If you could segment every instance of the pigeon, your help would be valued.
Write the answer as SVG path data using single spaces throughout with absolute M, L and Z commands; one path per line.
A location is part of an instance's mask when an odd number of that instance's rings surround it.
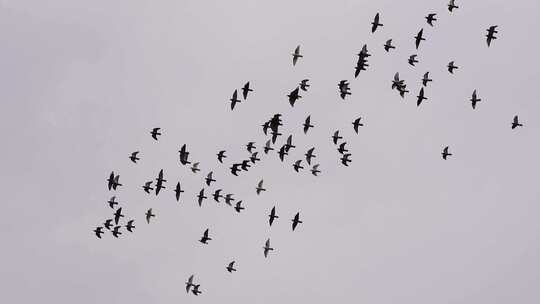
M 257 162 L 255 161 L 260 161 L 261 159 L 256 156 L 258 156 L 258 152 L 253 152 L 255 153 L 252 153 L 250 157 L 250 161 L 254 164 Z
M 250 89 L 250 83 L 249 81 L 243 86 L 242 91 L 243 95 L 243 99 L 246 100 L 248 95 L 248 93 L 253 91 L 254 90 Z
M 158 140 L 158 136 L 163 135 L 159 132 L 161 128 L 153 128 L 151 132 L 150 133 L 153 139 L 157 141 Z
M 234 195 L 232 194 L 226 194 L 225 197 L 225 203 L 230 206 L 232 206 L 231 202 L 235 200 L 232 196 Z
M 192 293 L 196 296 L 197 296 L 202 293 L 199 289 L 200 285 L 201 284 L 196 284 L 198 285 L 193 285 Z
M 149 224 L 151 217 L 155 217 L 155 214 L 152 213 L 152 208 L 148 209 L 145 215 L 146 215 L 146 220 L 148 224 Z
M 236 104 L 236 103 L 240 103 L 242 101 L 237 98 L 237 91 L 235 88 L 235 91 L 234 91 L 231 99 L 228 100 L 231 102 L 231 110 L 234 110 L 234 108 Z
M 137 157 L 137 156 L 139 152 L 140 151 L 134 151 L 136 152 L 132 152 L 129 158 L 130 158 L 130 159 L 133 163 L 137 163 L 138 159 L 139 160 L 141 159 Z
M 292 230 L 294 231 L 297 226 L 299 223 L 303 223 L 299 218 L 299 211 L 292 220 L 293 224 L 292 225 Z
M 201 208 L 202 206 L 202 201 L 207 198 L 204 194 L 204 190 L 206 189 L 202 188 L 197 196 L 198 199 L 198 203 Z
M 422 82 L 423 86 L 426 87 L 428 83 L 432 81 L 433 80 L 429 78 L 429 72 L 427 72 L 423 75 Z
M 255 146 L 255 142 L 249 142 L 246 146 L 248 152 L 251 153 L 252 153 L 252 150 L 256 148 Z
M 495 25 L 494 26 L 490 26 L 487 30 L 488 34 L 486 35 L 487 39 L 487 43 L 488 47 L 489 47 L 492 41 L 493 40 L 498 38 L 493 35 L 499 32 L 495 29 L 499 26 Z
M 163 183 L 167 181 L 168 180 L 163 179 L 163 170 L 162 168 L 158 174 L 158 178 L 157 176 L 156 181 L 155 192 L 157 196 L 162 188 L 163 190 L 164 188 Z
M 111 229 L 112 225 L 112 223 L 113 219 L 107 219 L 104 224 L 104 227 L 109 230 Z
M 442 150 L 444 151 L 440 154 L 442 154 L 442 157 L 445 161 L 446 160 L 448 156 L 453 156 L 451 155 L 453 154 L 449 153 L 449 147 L 447 146 Z
M 265 187 L 264 189 L 263 186 L 263 180 L 261 179 L 258 184 L 256 188 L 256 192 L 258 196 L 262 191 L 266 191 Z
M 523 124 L 520 123 L 518 119 L 518 117 L 516 114 L 513 119 L 512 125 L 511 128 L 514 129 L 517 127 L 523 127 Z
M 417 64 L 418 62 L 417 58 L 416 60 L 417 54 L 414 54 L 410 56 L 408 60 L 408 62 L 411 66 L 415 66 L 416 62 Z
M 302 167 L 301 164 L 302 160 L 298 160 L 294 163 L 293 167 L 296 172 L 299 172 L 299 169 L 304 169 L 303 165 Z
M 379 13 L 377 13 L 374 18 L 374 21 L 370 24 L 372 24 L 371 32 L 374 33 L 379 26 L 383 27 L 383 24 L 379 23 Z
M 126 226 L 125 225 L 126 229 L 130 232 L 133 232 L 133 230 L 135 227 L 133 224 L 134 220 L 129 220 Z
M 234 208 L 238 214 L 239 213 L 241 212 L 242 209 L 243 211 L 245 208 L 241 206 L 242 201 L 238 201 L 235 206 Z
M 93 231 L 97 237 L 101 239 L 101 235 L 104 233 L 102 229 L 104 228 L 100 226 L 101 227 L 96 227 L 95 231 L 94 229 Z
M 334 144 L 337 144 L 338 140 L 342 139 L 344 137 L 339 136 L 339 130 L 335 131 L 333 136 L 331 137 L 332 139 Z
M 474 109 L 476 108 L 476 104 L 482 100 L 478 98 L 477 99 L 477 94 L 475 89 L 472 94 L 472 98 L 470 100 L 472 104 L 472 108 Z
M 118 208 L 114 214 L 114 221 L 116 225 L 118 225 L 119 219 L 125 216 L 122 213 L 122 208 Z
M 454 9 L 456 9 L 460 7 L 455 5 L 455 0 L 450 0 L 448 5 L 448 9 L 451 13 Z
M 352 155 L 349 153 L 346 154 L 344 154 L 340 159 L 343 165 L 348 166 L 348 163 L 352 161 L 348 158 Z
M 438 14 L 434 13 L 429 13 L 431 14 L 427 14 L 429 15 L 424 18 L 428 21 L 427 22 L 430 26 L 434 26 L 433 23 L 435 21 L 436 21 L 438 20 L 434 17 Z
M 308 134 L 307 133 L 309 129 L 309 128 L 313 128 L 315 126 L 311 125 L 310 116 L 310 114 L 306 119 L 303 125 L 303 128 L 304 134 Z
M 213 194 L 213 198 L 215 201 L 219 203 L 219 199 L 223 197 L 220 193 L 221 193 L 222 189 L 217 189 Z
M 147 181 L 143 187 L 142 186 L 143 190 L 147 193 L 151 193 L 149 192 L 154 190 L 155 189 L 151 187 L 151 183 L 152 185 L 153 181 L 148 181 L 148 183 Z
M 309 149 L 305 155 L 306 156 L 306 160 L 309 166 L 310 164 L 311 166 L 311 159 L 316 157 L 316 156 L 313 152 L 315 148 L 313 147 Z
M 118 230 L 122 227 L 120 226 L 115 226 L 112 232 L 112 233 L 115 238 L 119 238 L 117 237 L 123 233 Z
M 178 152 L 180 153 L 179 158 L 180 156 L 180 161 L 182 165 L 190 164 L 191 162 L 188 161 L 189 152 L 187 152 L 186 148 L 186 144 L 184 144 Z
M 233 273 L 231 272 L 235 271 L 237 270 L 234 268 L 235 261 L 231 261 L 233 262 L 230 262 L 226 268 L 229 273 Z
M 269 225 L 272 226 L 272 222 L 273 223 L 275 219 L 279 218 L 279 216 L 277 216 L 275 210 L 275 205 L 271 210 L 269 217 Z
M 273 248 L 271 248 L 270 245 L 270 239 L 267 239 L 267 240 L 264 247 L 263 246 L 264 252 L 264 254 L 265 258 L 266 258 L 270 250 L 271 251 L 275 249 Z
M 295 102 L 299 99 L 303 97 L 299 95 L 299 87 L 297 87 L 287 95 L 289 102 L 292 107 L 294 107 Z
M 344 142 L 340 144 L 338 150 L 338 151 L 340 154 L 344 154 L 344 153 L 349 151 L 349 150 L 345 148 L 346 142 Z
M 213 178 L 213 171 L 211 171 L 211 173 L 210 171 L 205 179 L 205 183 L 206 181 L 207 186 L 210 186 L 212 182 L 213 182 L 217 181 Z
M 193 164 L 190 169 L 191 169 L 193 173 L 196 173 L 201 170 L 198 168 L 199 162 L 197 162 L 193 163 Z
M 454 65 L 454 61 L 451 61 L 448 65 L 447 67 L 449 72 L 450 72 L 452 75 L 454 70 L 459 68 L 459 67 Z
M 208 235 L 208 233 L 209 229 L 206 229 L 203 234 L 203 236 L 199 241 L 204 244 L 208 244 L 206 243 L 210 240 L 212 240 Z
M 425 41 L 427 39 L 423 38 L 423 27 L 414 38 L 415 38 L 415 45 L 417 50 L 419 46 L 421 41 Z
M 194 276 L 193 274 L 187 279 L 189 280 L 185 283 L 186 285 L 186 291 L 188 294 L 190 289 L 193 285 L 194 287 L 193 280 Z
M 264 148 L 264 153 L 267 154 L 269 153 L 267 152 L 274 150 L 270 145 L 271 141 L 272 140 L 268 140 L 266 143 L 266 144 Z
M 175 189 L 174 189 L 177 202 L 178 200 L 179 202 L 180 194 L 184 192 L 185 191 L 181 189 L 181 187 L 180 182 L 178 182 Z
M 118 202 L 116 202 L 116 196 L 112 196 L 109 200 L 108 203 L 111 209 L 112 207 L 114 210 L 114 205 L 118 205 Z
M 358 130 L 359 126 L 364 126 L 361 122 L 360 124 L 361 117 L 360 117 L 356 119 L 352 122 L 354 131 L 355 131 L 357 135 L 358 134 Z
M 422 87 L 419 92 L 419 93 L 417 97 L 417 106 L 419 106 L 422 102 L 423 100 L 427 100 L 427 97 L 424 96 L 424 88 Z
M 306 91 L 308 90 L 306 89 L 310 87 L 310 85 L 308 83 L 309 79 L 303 79 L 300 83 L 299 85 L 301 90 Z
M 303 55 L 300 54 L 300 45 L 298 45 L 295 50 L 293 54 L 292 53 L 293 59 L 293 66 L 295 66 L 297 62 L 298 58 L 303 58 Z
M 386 52 L 389 52 L 390 49 L 395 49 L 395 46 L 392 45 L 392 39 L 388 39 L 384 45 L 384 48 Z
M 236 174 L 240 171 L 240 167 L 239 169 L 240 164 L 233 164 L 231 168 L 230 166 L 231 172 L 233 175 L 238 176 L 238 174 Z
M 217 155 L 218 161 L 221 163 L 223 163 L 223 159 L 227 157 L 225 154 L 226 151 L 225 150 L 221 150 Z

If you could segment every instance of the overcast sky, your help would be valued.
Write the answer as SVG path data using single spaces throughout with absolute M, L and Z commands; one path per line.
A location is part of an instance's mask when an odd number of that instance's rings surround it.
M 4 135 L 0 181 L 4 186 L 0 282 L 5 303 L 293 303 L 426 303 L 539 303 L 540 299 L 540 188 L 537 181 L 540 169 L 538 67 L 540 17 L 538 1 L 456 1 L 460 8 L 450 15 L 445 0 L 388 1 L 268 1 L 174 0 L 146 1 L 4 0 L 0 2 L 0 122 Z M 259 152 L 266 140 L 259 126 L 275 113 L 283 113 L 283 135 L 293 134 L 296 147 L 282 164 L 274 151 L 241 177 L 230 175 L 229 164 L 249 157 L 244 145 L 254 140 Z M 91 231 L 114 213 L 105 201 L 115 194 L 128 219 L 135 219 L 136 231 L 114 239 L 108 230 L 100 241 Z M 200 209 L 195 198 L 210 170 L 218 181 L 207 192 L 222 188 L 244 202 L 246 209 L 241 215 L 225 205 L 206 200 Z M 318 177 L 293 171 L 291 164 L 313 146 L 322 174 Z M 339 129 L 352 153 L 352 164 L 346 169 L 329 137 Z M 155 177 L 164 168 L 167 189 L 157 197 L 143 192 L 140 186 Z M 255 91 L 231 113 L 228 98 L 248 80 Z M 310 78 L 311 87 L 293 109 L 285 97 L 303 78 Z M 186 143 L 192 160 L 200 162 L 201 172 L 194 174 L 178 162 L 178 149 Z M 354 79 L 356 57 L 363 44 L 368 44 L 370 67 Z M 393 74 L 398 71 L 411 92 L 404 100 L 390 87 Z M 428 100 L 417 109 L 416 97 L 426 70 L 434 80 L 425 90 Z M 184 292 L 184 281 L 193 273 L 203 292 L 199 297 Z M 114 193 L 107 190 L 106 179 L 113 169 L 124 186 Z M 338 97 L 337 82 L 348 78 L 352 94 L 344 102 Z M 499 24 L 499 38 L 488 48 L 485 41 L 486 28 Z M 384 26 L 371 35 L 370 22 L 378 11 Z M 179 180 L 186 191 L 178 204 L 171 188 Z M 290 55 L 298 44 L 304 56 L 293 68 Z M 266 216 L 274 205 L 280 217 L 270 229 Z M 426 39 L 416 52 L 413 37 L 423 27 Z M 261 246 L 269 237 L 275 250 L 265 260 Z M 304 222 L 292 233 L 290 221 L 299 210 Z M 474 111 L 468 101 L 474 88 L 482 100 Z M 304 136 L 301 125 L 309 114 L 315 127 Z M 351 122 L 360 115 L 364 124 L 358 135 L 353 132 Z M 153 127 L 162 127 L 163 135 L 157 143 L 148 134 Z M 207 227 L 213 240 L 206 246 L 197 241 Z M 435 28 L 427 25 L 424 18 L 429 13 L 439 13 Z M 268 191 L 257 197 L 254 188 L 263 177 Z M 140 163 L 134 166 L 127 157 L 132 151 L 140 150 Z M 525 127 L 511 131 L 511 119 L 517 114 Z M 227 149 L 226 165 L 218 164 L 215 153 Z M 396 49 L 386 54 L 382 44 L 392 37 Z M 148 207 L 157 215 L 148 226 L 143 217 Z M 451 59 L 460 67 L 452 76 L 445 69 Z M 454 155 L 444 162 L 439 154 L 446 145 Z M 419 63 L 413 68 L 407 64 L 408 56 L 417 52 Z M 235 259 L 238 272 L 229 274 L 224 267 Z

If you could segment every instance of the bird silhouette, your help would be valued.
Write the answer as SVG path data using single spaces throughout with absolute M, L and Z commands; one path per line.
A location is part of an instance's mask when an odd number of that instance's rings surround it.
M 256 156 L 258 156 L 258 152 L 253 152 L 255 153 L 252 153 L 250 157 L 250 161 L 254 164 L 257 162 L 255 161 L 260 161 L 261 159 Z
M 213 171 L 211 171 L 211 173 L 210 171 L 205 179 L 205 183 L 206 181 L 207 186 L 210 186 L 212 182 L 213 182 L 217 181 L 213 178 Z
M 196 173 L 200 171 L 200 169 L 198 167 L 200 163 L 198 162 L 196 162 L 192 164 L 191 168 L 190 168 L 193 173 Z
M 417 106 L 421 106 L 419 105 L 421 104 L 423 100 L 427 100 L 427 97 L 424 96 L 424 88 L 422 87 L 419 92 L 419 93 L 417 97 Z
M 151 187 L 151 185 L 153 182 L 154 181 L 149 181 L 144 183 L 146 184 L 142 186 L 142 187 L 145 192 L 150 194 L 150 191 L 152 191 L 155 189 Z
M 185 284 L 186 284 L 186 292 L 189 293 L 190 289 L 190 288 L 194 286 L 193 281 L 194 275 L 192 274 L 188 279 Z
M 266 143 L 264 149 L 264 153 L 267 154 L 269 153 L 267 152 L 274 150 L 270 145 L 271 144 L 271 140 L 269 139 Z
M 238 176 L 238 174 L 237 174 L 240 170 L 239 166 L 241 165 L 236 163 L 234 164 L 230 167 L 231 172 L 233 175 Z
M 155 214 L 152 213 L 152 208 L 150 208 L 150 210 L 149 208 L 145 214 L 146 216 L 146 220 L 148 224 L 150 223 L 150 219 L 153 217 L 155 217 Z
M 248 95 L 248 93 L 253 91 L 254 90 L 250 89 L 250 83 L 249 81 L 243 86 L 242 91 L 243 95 L 243 99 L 246 100 Z
M 343 136 L 342 138 L 339 134 L 339 130 L 336 130 L 331 138 L 332 138 L 334 144 L 336 145 L 338 141 L 339 140 L 343 138 Z
M 163 185 L 163 183 L 167 181 L 163 177 L 163 169 L 161 169 L 158 174 L 158 178 L 157 176 L 156 181 L 155 192 L 156 196 L 159 194 L 160 190 L 165 188 Z
M 269 224 L 271 227 L 273 223 L 275 219 L 279 218 L 280 217 L 276 215 L 275 206 L 271 209 L 271 211 L 269 215 Z
M 151 132 L 150 133 L 153 139 L 157 141 L 158 140 L 158 136 L 163 135 L 159 132 L 161 128 L 157 127 L 159 128 L 153 128 Z
M 299 87 L 297 87 L 287 95 L 290 104 L 293 108 L 297 100 L 301 98 L 302 96 L 299 95 Z
M 251 153 L 252 153 L 252 150 L 256 148 L 255 146 L 255 142 L 249 142 L 246 146 L 248 152 Z
M 448 65 L 447 67 L 449 72 L 452 74 L 453 74 L 454 70 L 459 69 L 459 67 L 455 65 L 454 61 L 451 61 Z
M 371 23 L 372 27 L 371 28 L 371 32 L 374 33 L 380 25 L 381 28 L 384 25 L 379 22 L 380 17 L 379 13 L 377 13 L 374 18 L 373 22 Z
M 241 169 L 245 171 L 249 171 L 247 170 L 252 166 L 249 164 L 250 160 L 243 160 L 241 164 Z
M 340 154 L 343 154 L 349 151 L 349 149 L 348 151 L 345 147 L 345 145 L 348 143 L 344 142 L 340 144 L 338 148 L 339 149 L 337 149 Z
M 241 212 L 242 209 L 243 211 L 245 208 L 241 206 L 242 201 L 238 201 L 235 206 L 234 208 L 238 214 L 239 213 Z
M 390 49 L 395 49 L 395 46 L 392 45 L 392 39 L 388 39 L 384 45 L 384 48 L 386 52 L 389 52 Z
M 219 199 L 223 197 L 221 194 L 222 189 L 218 189 L 216 190 L 215 190 L 213 194 L 213 198 L 215 201 L 219 203 L 220 202 Z
M 112 223 L 113 219 L 107 219 L 104 223 L 104 227 L 109 230 L 111 230 L 112 225 L 113 227 Z
M 447 145 L 445 148 L 444 146 L 443 152 L 440 154 L 442 154 L 442 158 L 445 160 L 447 160 L 448 155 L 449 156 L 453 156 L 451 155 L 453 154 L 449 153 L 449 148 Z
M 130 232 L 133 232 L 133 229 L 136 228 L 133 224 L 134 222 L 134 220 L 129 220 L 126 226 L 125 225 L 126 229 Z
M 297 146 L 293 145 L 292 140 L 292 134 L 288 136 L 285 146 L 286 151 L 287 151 L 288 153 L 291 148 L 297 148 L 295 147 Z
M 199 241 L 204 244 L 208 244 L 207 242 L 213 239 L 208 236 L 209 230 L 210 229 L 206 229 L 203 234 L 202 238 Z
M 231 102 L 231 111 L 235 109 L 234 108 L 236 104 L 241 102 L 240 98 L 239 100 L 237 94 L 238 94 L 236 88 L 235 91 L 234 91 L 231 99 L 228 100 Z
M 188 161 L 189 152 L 187 151 L 186 144 L 184 144 L 178 152 L 179 152 L 179 155 L 180 161 L 182 165 L 190 164 L 192 163 Z
M 256 192 L 258 196 L 261 192 L 266 191 L 266 190 L 263 186 L 263 180 L 261 179 L 258 184 L 256 188 Z
M 180 194 L 184 192 L 185 191 L 181 189 L 181 187 L 180 182 L 178 182 L 175 189 L 174 188 L 176 200 L 179 201 L 180 195 Z
M 199 289 L 200 288 L 200 284 L 196 284 L 198 285 L 193 285 L 192 293 L 196 296 L 197 296 L 202 293 Z
M 301 164 L 302 160 L 298 160 L 294 163 L 293 167 L 296 172 L 299 172 L 299 169 L 304 169 L 303 165 L 302 167 Z
M 303 128 L 304 134 L 308 134 L 307 133 L 309 129 L 309 128 L 313 128 L 315 126 L 311 125 L 311 121 L 310 114 L 305 120 L 304 125 L 303 123 Z
M 349 157 L 352 155 L 349 153 L 345 154 L 340 158 L 341 161 L 344 166 L 348 166 L 348 162 L 349 164 L 352 160 Z
M 438 14 L 434 13 L 429 13 L 431 14 L 427 14 L 429 15 L 424 18 L 428 21 L 427 22 L 430 26 L 434 26 L 433 22 L 438 20 L 434 17 Z
M 265 259 L 268 255 L 269 251 L 273 251 L 275 249 L 269 246 L 271 246 L 270 243 L 270 239 L 267 239 L 266 243 L 265 241 L 265 246 L 263 247 L 264 251 L 264 253 Z
M 453 12 L 453 10 L 458 8 L 460 7 L 455 5 L 455 0 L 450 0 L 448 6 L 448 10 L 451 12 Z
M 303 58 L 303 55 L 300 54 L 300 45 L 298 45 L 295 49 L 294 53 L 292 54 L 293 58 L 293 66 L 295 66 L 297 62 L 298 58 Z
M 307 151 L 305 155 L 307 163 L 309 164 L 307 165 L 311 165 L 311 159 L 316 157 L 317 156 L 313 153 L 315 148 L 313 147 L 311 148 Z
M 518 115 L 515 115 L 513 119 L 511 128 L 514 129 L 517 127 L 523 127 L 523 124 L 520 123 L 518 117 Z
M 433 80 L 429 78 L 429 72 L 427 72 L 423 75 L 422 82 L 423 86 L 426 87 L 428 83 L 432 81 Z
M 292 220 L 292 230 L 294 231 L 297 226 L 299 223 L 303 223 L 299 218 L 299 211 Z
M 360 117 L 356 119 L 352 122 L 353 128 L 356 134 L 358 134 L 358 130 L 360 126 L 364 126 L 361 122 L 360 124 L 361 118 L 362 117 Z
M 223 159 L 227 157 L 225 154 L 226 151 L 224 150 L 222 150 L 218 152 L 217 157 L 219 162 L 222 163 L 223 163 Z
M 101 235 L 104 233 L 102 229 L 104 228 L 100 226 L 101 227 L 96 227 L 95 231 L 94 229 L 93 231 L 97 237 L 101 239 Z
M 476 104 L 482 100 L 477 97 L 477 93 L 475 89 L 472 94 L 472 96 L 470 100 L 471 102 L 472 108 L 474 109 L 476 108 Z
M 410 56 L 408 60 L 408 62 L 411 66 L 415 66 L 416 62 L 417 64 L 418 62 L 417 58 L 416 60 L 417 54 L 414 54 Z
M 321 171 L 318 169 L 320 165 L 318 164 L 316 164 L 312 167 L 311 172 L 314 176 L 318 176 L 318 175 Z
M 115 226 L 112 232 L 112 233 L 115 238 L 119 238 L 117 237 L 123 233 L 119 230 L 122 227 L 120 226 Z
M 118 203 L 117 201 L 116 203 L 116 196 L 112 196 L 108 201 L 109 206 L 114 209 L 114 206 L 119 204 Z
M 419 46 L 421 41 L 425 41 L 426 40 L 423 36 L 423 27 L 417 34 L 414 38 L 415 38 L 415 44 L 417 50 Z
M 119 222 L 119 220 L 120 218 L 125 216 L 122 213 L 122 208 L 119 208 L 115 211 L 114 216 L 114 221 L 117 226 Z
M 232 206 L 231 202 L 235 200 L 232 196 L 234 195 L 232 194 L 226 194 L 225 197 L 225 203 L 230 206 Z
M 308 83 L 309 79 L 305 79 L 301 80 L 301 81 L 299 85 L 301 90 L 306 91 L 308 90 L 306 89 L 310 87 L 310 85 Z
M 201 208 L 202 206 L 202 201 L 207 198 L 204 194 L 204 190 L 206 189 L 202 188 L 197 196 L 198 199 L 198 203 Z
M 487 43 L 488 47 L 489 47 L 492 41 L 493 40 L 498 38 L 494 35 L 499 32 L 495 29 L 499 26 L 495 25 L 494 26 L 490 26 L 487 30 L 488 34 L 486 35 L 487 41 L 486 39 Z
M 136 152 L 132 152 L 129 158 L 130 158 L 130 159 L 133 163 L 137 163 L 138 159 L 139 160 L 141 159 L 137 157 L 137 156 L 139 152 L 140 151 L 134 151 Z
M 234 268 L 235 261 L 231 261 L 233 262 L 230 262 L 226 268 L 229 273 L 233 273 L 231 272 L 235 271 L 237 270 Z

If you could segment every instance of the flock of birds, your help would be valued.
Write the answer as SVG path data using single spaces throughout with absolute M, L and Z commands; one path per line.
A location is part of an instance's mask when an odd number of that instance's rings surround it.
M 293 134 L 289 135 L 279 149 L 275 144 L 279 137 L 283 135 L 279 130 L 283 123 L 282 114 L 275 114 L 261 125 L 264 135 L 268 137 L 262 150 L 265 155 L 275 150 L 282 163 L 291 150 L 297 148 L 293 143 Z M 121 218 L 125 217 L 123 213 L 116 196 L 112 196 L 107 202 L 111 209 L 115 209 L 112 218 L 106 219 L 102 225 L 94 229 L 95 235 L 100 239 L 107 229 L 116 239 L 122 234 L 122 226 L 130 233 L 135 229 L 134 218 L 122 223 Z M 236 200 L 231 193 L 224 193 L 222 188 L 214 190 L 212 194 L 206 192 L 207 188 L 217 183 L 212 170 L 205 176 L 203 186 L 196 196 L 197 203 L 201 208 L 204 201 L 211 195 L 215 202 L 220 203 L 222 199 L 225 204 L 232 207 L 238 214 L 246 208 L 242 204 L 242 200 Z M 235 176 L 247 170 L 261 160 L 256 147 L 256 142 L 250 142 L 245 146 L 249 154 L 249 158 L 231 162 L 230 173 Z M 339 130 L 335 130 L 330 140 L 337 148 L 341 163 L 347 167 L 351 161 L 351 155 Z M 145 182 L 142 187 L 143 191 L 150 194 L 154 192 L 156 197 L 165 186 L 164 172 L 162 168 L 155 179 Z M 190 161 L 190 154 L 185 143 L 178 152 L 180 163 L 196 174 L 200 171 L 199 162 Z M 292 108 L 301 97 L 300 93 L 309 91 L 309 79 L 303 79 L 287 96 Z M 320 164 L 313 162 L 316 157 L 315 147 L 310 147 L 303 156 L 312 175 L 317 176 L 321 173 Z M 249 80 L 241 89 L 242 99 L 239 99 L 238 89 L 234 90 L 229 103 L 232 111 L 239 102 L 246 101 L 252 89 Z M 354 74 L 355 78 L 363 71 L 367 70 L 369 53 L 365 44 L 358 54 L 358 58 Z M 408 92 L 404 79 L 403 81 L 396 72 L 392 81 L 391 90 L 396 89 L 403 99 Z M 417 106 L 421 105 L 427 99 L 424 88 L 432 81 L 427 71 L 421 79 L 422 85 L 417 96 Z M 120 182 L 120 176 L 113 171 L 107 180 L 109 191 L 115 191 L 118 187 L 123 186 Z M 201 294 L 200 285 L 194 282 L 194 275 L 190 275 L 186 283 L 186 292 L 191 292 L 195 295 Z M 338 84 L 338 93 L 343 100 L 351 93 L 348 80 L 341 80 Z M 495 38 L 497 24 L 487 29 L 486 41 L 489 48 Z M 416 50 L 425 40 L 424 29 L 420 29 L 414 38 Z M 375 33 L 378 28 L 384 26 L 381 22 L 379 12 L 371 23 L 371 32 Z M 298 45 L 292 54 L 292 63 L 294 67 L 303 56 Z M 274 205 L 268 215 L 270 227 L 279 218 Z M 273 249 L 269 238 L 264 242 L 263 253 L 265 259 Z M 300 219 L 300 212 L 297 212 L 292 219 L 292 232 L 296 229 L 299 224 L 304 223 Z M 184 192 L 179 181 L 173 189 L 177 202 L 181 197 Z M 303 124 L 303 133 L 307 134 L 310 128 L 314 128 L 311 119 L 308 115 Z M 205 229 L 199 242 L 206 245 L 211 239 L 209 229 Z M 293 161 L 292 166 L 295 171 L 299 172 L 304 169 L 303 159 Z M 264 186 L 264 180 L 260 180 L 255 187 L 255 191 L 258 196 L 267 190 Z M 481 100 L 474 89 L 470 100 L 473 110 L 477 105 Z M 425 18 L 428 25 L 433 26 L 437 19 L 437 13 L 430 13 Z M 153 139 L 157 142 L 162 134 L 160 127 L 152 129 L 150 133 Z M 360 127 L 364 126 L 359 116 L 352 123 L 354 132 L 358 134 Z M 222 165 L 227 157 L 226 150 L 222 150 L 217 153 L 217 160 Z M 151 208 L 145 212 L 146 223 L 150 224 L 151 220 L 156 216 Z M 459 68 L 453 60 L 447 64 L 448 72 L 453 74 Z M 384 51 L 389 52 L 397 47 L 392 44 L 392 39 L 388 39 L 384 45 Z M 140 160 L 139 151 L 135 151 L 128 158 L 135 164 Z M 418 54 L 413 54 L 408 58 L 408 63 L 413 67 L 418 61 Z M 523 126 L 515 114 L 511 124 L 512 129 Z M 441 153 L 444 160 L 453 155 L 446 145 Z M 460 7 L 452 0 L 448 4 L 448 10 L 452 12 Z M 231 273 L 237 271 L 234 267 L 236 261 L 232 261 L 227 265 L 226 270 Z

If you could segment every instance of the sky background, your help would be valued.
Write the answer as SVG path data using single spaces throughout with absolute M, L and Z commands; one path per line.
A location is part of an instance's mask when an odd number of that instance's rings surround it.
M 219 1 L 76 1 L 72 0 L 30 1 L 0 1 L 0 98 L 2 105 L 0 124 L 4 134 L 0 181 L 3 186 L 0 287 L 7 303 L 53 302 L 58 303 L 328 303 L 329 299 L 345 303 L 538 303 L 540 299 L 540 235 L 538 174 L 540 170 L 538 64 L 539 44 L 535 42 L 540 21 L 538 1 L 457 1 L 460 8 L 450 15 L 446 8 L 447 1 Z M 293 134 L 296 147 L 282 164 L 274 152 L 238 178 L 229 174 L 230 163 L 249 157 L 244 145 L 255 140 L 258 152 L 266 140 L 259 126 L 275 113 L 283 113 L 283 135 Z M 115 240 L 109 232 L 98 240 L 91 231 L 114 213 L 105 202 L 115 193 L 128 219 L 135 219 L 136 231 Z M 244 202 L 246 209 L 241 215 L 225 205 L 206 200 L 200 209 L 195 198 L 210 170 L 218 182 L 206 191 L 222 188 Z M 307 172 L 295 173 L 291 165 L 313 146 L 322 174 L 317 178 Z M 340 129 L 354 160 L 348 168 L 341 165 L 330 135 Z M 167 189 L 158 196 L 145 194 L 140 187 L 164 168 Z M 228 98 L 248 80 L 255 91 L 231 113 Z M 293 109 L 285 97 L 303 78 L 310 78 L 311 87 Z M 353 79 L 356 55 L 366 43 L 371 54 L 368 71 Z M 201 172 L 194 174 L 178 162 L 178 149 L 186 143 L 193 161 L 200 161 Z M 399 72 L 411 92 L 404 100 L 390 87 L 394 72 Z M 426 70 L 434 81 L 425 89 L 428 100 L 417 109 L 415 98 Z M 112 170 L 120 174 L 123 186 L 116 193 L 108 192 L 105 181 Z M 198 297 L 185 293 L 184 282 L 193 273 L 203 293 Z M 352 95 L 343 101 L 338 97 L 337 82 L 350 79 Z M 499 24 L 499 38 L 488 48 L 485 41 L 486 28 Z M 172 186 L 179 180 L 185 190 L 180 203 L 175 202 Z M 378 11 L 384 26 L 371 35 L 370 22 Z M 422 27 L 427 40 L 415 52 L 413 38 Z M 290 53 L 300 44 L 304 57 L 293 68 Z M 291 233 L 290 220 L 299 210 L 304 223 Z M 266 216 L 274 205 L 280 217 L 270 229 Z M 482 100 L 473 111 L 468 99 L 475 88 Z M 197 241 L 207 227 L 213 239 L 206 247 Z M 269 237 L 275 250 L 265 260 L 262 246 Z M 304 136 L 301 125 L 308 114 L 315 126 Z M 154 127 L 161 127 L 164 135 L 156 143 L 148 132 Z M 263 177 L 268 191 L 257 197 L 254 187 Z M 365 125 L 354 135 L 351 122 L 360 115 Z M 510 130 L 510 123 L 516 113 L 526 127 Z M 430 28 L 423 17 L 438 12 L 436 27 Z M 144 220 L 144 212 L 152 207 L 156 216 L 149 226 Z M 141 162 L 134 166 L 127 156 L 140 149 Z M 218 164 L 215 153 L 227 149 L 226 165 Z M 446 71 L 446 64 L 453 59 L 459 68 L 453 76 Z M 236 260 L 237 273 L 230 274 L 224 269 L 229 261 Z M 407 58 L 416 52 L 420 62 L 413 68 L 407 64 Z M 397 49 L 384 53 L 383 44 L 390 37 Z M 443 162 L 440 152 L 447 145 L 454 156 Z

